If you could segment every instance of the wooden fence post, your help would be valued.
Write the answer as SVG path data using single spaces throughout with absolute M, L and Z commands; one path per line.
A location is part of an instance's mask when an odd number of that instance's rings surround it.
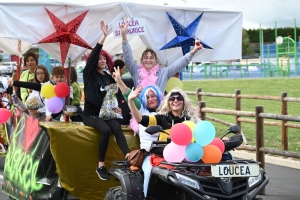
M 260 151 L 259 149 L 262 147 L 264 147 L 264 118 L 260 117 L 259 118 L 259 114 L 264 112 L 264 107 L 262 106 L 256 106 L 255 111 L 256 129 L 256 161 L 261 162 L 261 165 L 260 165 L 264 170 L 265 168 L 265 156 L 264 158 L 265 153 Z M 261 194 L 265 194 L 265 188 L 259 193 Z
M 200 112 L 199 110 L 200 114 L 199 112 L 201 120 L 206 120 L 206 113 L 201 111 L 202 108 L 206 107 L 206 103 L 204 101 L 200 101 L 199 104 Z
M 198 102 L 202 101 L 202 96 L 198 94 L 200 93 L 198 92 L 202 92 L 202 88 L 197 88 L 196 91 L 196 98 Z
M 235 90 L 235 110 L 240 111 L 241 109 L 241 98 L 238 98 L 238 95 L 241 94 L 241 90 Z M 236 116 L 236 120 L 235 120 L 237 125 L 241 128 L 241 123 L 242 122 L 238 121 L 238 118 L 241 116 Z M 239 131 L 239 135 L 241 132 L 242 131 Z
M 281 123 L 282 142 L 282 150 L 288 150 L 288 127 L 285 126 L 285 124 L 287 121 L 282 120 Z M 287 105 L 287 101 L 284 101 L 284 98 L 287 97 L 287 92 L 282 92 L 281 95 L 281 114 L 283 115 L 287 115 L 288 113 Z

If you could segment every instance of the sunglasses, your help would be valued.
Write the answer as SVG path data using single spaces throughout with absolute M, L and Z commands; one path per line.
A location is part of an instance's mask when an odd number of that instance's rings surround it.
M 179 101 L 183 101 L 184 100 L 182 96 L 175 96 L 177 97 L 174 96 L 172 97 L 171 98 L 170 96 L 169 101 L 175 101 L 175 100 Z

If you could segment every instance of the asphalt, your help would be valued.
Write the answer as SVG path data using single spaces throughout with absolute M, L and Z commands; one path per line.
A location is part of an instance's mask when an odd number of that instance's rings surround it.
M 265 158 L 266 163 L 265 170 L 268 176 L 270 181 L 266 187 L 265 194 L 257 196 L 265 200 L 300 200 L 299 188 L 300 190 L 300 161 L 288 158 L 278 157 L 266 155 Z M 231 152 L 235 158 L 241 158 L 255 160 L 255 154 L 250 152 L 240 150 L 236 150 Z M 0 159 L 0 170 L 3 174 L 3 170 L 5 162 L 5 157 L 1 156 Z M 8 200 L 8 196 L 1 192 L 0 193 L 0 200 Z

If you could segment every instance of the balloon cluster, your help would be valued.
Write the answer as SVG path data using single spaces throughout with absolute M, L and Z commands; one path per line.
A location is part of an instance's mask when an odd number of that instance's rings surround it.
M 185 121 L 182 123 L 176 124 L 170 129 L 170 133 L 171 143 L 166 146 L 163 152 L 164 159 L 168 162 L 180 162 L 185 159 L 191 162 L 198 162 L 201 158 L 204 163 L 218 163 L 221 161 L 222 155 L 225 149 L 224 142 L 220 139 L 215 137 L 216 132 L 215 128 L 211 122 L 205 121 L 201 121 L 196 124 L 191 121 Z
M 63 109 L 64 103 L 64 99 L 70 92 L 70 88 L 66 83 L 62 82 L 60 82 L 55 86 L 51 84 L 44 84 L 42 88 L 41 87 L 41 92 L 42 96 L 48 99 L 47 105 L 47 109 L 52 113 L 58 113 Z

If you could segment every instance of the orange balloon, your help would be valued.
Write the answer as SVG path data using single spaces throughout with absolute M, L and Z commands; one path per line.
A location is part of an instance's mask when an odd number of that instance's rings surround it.
M 214 164 L 218 163 L 220 162 L 222 158 L 222 154 L 219 148 L 214 145 L 208 145 L 203 147 L 204 153 L 202 159 L 203 162 L 207 164 L 209 163 Z

